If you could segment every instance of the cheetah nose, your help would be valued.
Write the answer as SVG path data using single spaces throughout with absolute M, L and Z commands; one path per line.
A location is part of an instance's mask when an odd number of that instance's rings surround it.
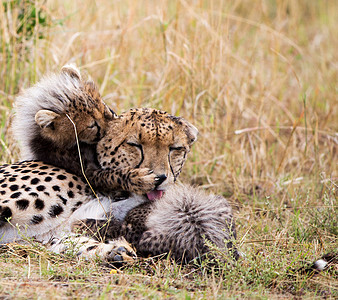
M 160 174 L 162 175 L 158 175 L 155 180 L 156 180 L 156 185 L 155 183 L 156 187 L 157 187 L 164 182 L 167 178 L 168 177 L 164 174 Z

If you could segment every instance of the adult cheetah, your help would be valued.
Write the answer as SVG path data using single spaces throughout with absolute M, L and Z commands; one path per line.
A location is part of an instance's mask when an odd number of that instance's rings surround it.
M 104 176 L 112 170 L 127 169 L 153 169 L 153 172 L 159 179 L 155 188 L 144 196 L 133 193 L 123 200 L 116 195 L 113 189 L 106 195 L 98 193 L 98 199 L 96 199 L 81 176 L 77 176 L 63 169 L 37 161 L 26 161 L 16 164 L 2 166 L 0 170 L 0 193 L 1 197 L 0 216 L 0 234 L 2 238 L 1 242 L 5 243 L 20 239 L 22 235 L 30 237 L 34 237 L 38 240 L 45 242 L 53 238 L 54 242 L 53 249 L 59 252 L 66 245 L 64 238 L 72 237 L 72 224 L 78 220 L 90 218 L 95 219 L 108 219 L 112 218 L 122 221 L 130 209 L 144 202 L 153 200 L 161 196 L 178 175 L 186 159 L 186 155 L 197 136 L 197 130 L 182 118 L 174 117 L 160 111 L 150 109 L 132 110 L 112 120 L 111 128 L 120 129 L 115 140 L 116 144 L 112 141 L 101 139 L 98 145 L 98 150 L 111 147 L 109 165 L 113 163 L 113 169 L 105 169 Z M 152 140 L 154 131 L 163 134 L 168 138 Z M 102 151 L 102 166 L 106 157 Z M 112 177 L 102 177 L 103 181 Z M 124 182 L 119 182 L 122 187 Z M 120 164 L 115 164 L 118 160 Z

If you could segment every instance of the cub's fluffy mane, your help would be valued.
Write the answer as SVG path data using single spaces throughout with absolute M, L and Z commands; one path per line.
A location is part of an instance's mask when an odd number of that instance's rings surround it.
M 78 69 L 74 66 L 70 65 L 62 67 L 64 70 L 69 69 L 73 72 L 62 71 L 60 74 L 51 74 L 44 77 L 32 87 L 25 90 L 16 98 L 14 107 L 15 113 L 13 124 L 13 130 L 15 137 L 20 144 L 22 160 L 28 160 L 35 159 L 34 155 L 29 144 L 36 134 L 40 129 L 35 120 L 35 116 L 38 111 L 43 109 L 52 111 L 59 114 L 68 112 L 68 109 L 73 98 L 81 98 L 85 101 L 87 101 L 87 97 L 81 97 L 82 91 L 81 87 L 83 84 Z

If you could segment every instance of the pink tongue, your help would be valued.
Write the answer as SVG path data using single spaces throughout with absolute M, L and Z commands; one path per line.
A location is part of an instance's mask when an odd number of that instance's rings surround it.
M 146 194 L 149 200 L 152 201 L 157 200 L 161 198 L 163 194 L 163 191 L 159 190 L 155 190 L 151 191 Z

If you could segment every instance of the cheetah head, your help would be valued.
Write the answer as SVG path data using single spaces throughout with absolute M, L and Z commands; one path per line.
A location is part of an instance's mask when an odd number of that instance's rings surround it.
M 159 198 L 168 187 L 175 182 L 181 171 L 192 145 L 197 139 L 198 132 L 197 128 L 181 117 L 175 117 L 165 112 L 154 109 L 146 108 L 140 109 L 132 109 L 122 114 L 117 118 L 111 121 L 107 133 L 99 143 L 97 148 L 98 158 L 102 168 L 147 168 L 153 171 L 155 175 L 159 178 L 159 183 L 156 189 L 147 194 L 152 198 Z
M 73 123 L 76 124 L 78 139 L 81 141 L 89 144 L 98 142 L 103 136 L 108 126 L 108 122 L 115 117 L 114 113 L 106 106 L 102 100 L 97 87 L 92 80 L 83 80 L 78 69 L 70 65 L 62 67 L 61 73 L 53 83 L 55 85 L 62 84 L 61 88 L 56 88 L 46 89 L 47 84 L 44 81 L 44 88 L 48 91 L 44 95 L 46 104 L 52 98 L 55 105 L 50 109 L 41 109 L 36 112 L 35 117 L 35 122 L 40 127 L 40 131 L 41 136 L 55 143 L 60 147 L 71 147 L 75 145 L 76 139 Z M 58 105 L 55 104 L 55 99 L 63 104 L 62 109 L 58 109 Z

